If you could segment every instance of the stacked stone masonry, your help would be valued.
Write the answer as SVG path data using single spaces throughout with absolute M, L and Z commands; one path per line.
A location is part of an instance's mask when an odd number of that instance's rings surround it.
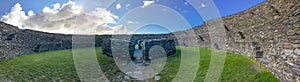
M 283 82 L 300 82 L 300 12 L 300 0 L 268 0 L 251 8 L 233 15 L 224 17 L 216 20 L 221 20 L 223 21 L 226 34 L 226 47 L 221 49 L 231 52 L 239 53 L 255 60 L 262 64 L 269 71 Z M 0 60 L 8 59 L 20 55 L 33 53 L 54 50 L 68 49 L 72 48 L 72 35 L 52 34 L 29 30 L 20 30 L 13 26 L 0 22 Z M 95 36 L 95 46 L 106 46 L 106 41 L 116 36 L 120 39 L 124 39 L 124 37 L 132 42 L 136 42 L 140 39 L 159 39 L 164 38 L 175 39 L 176 45 L 185 46 L 207 48 L 215 49 L 210 45 L 211 41 L 210 32 L 208 32 L 208 23 L 213 21 L 215 20 L 211 20 L 206 22 L 202 25 L 188 30 L 159 35 L 150 34 L 140 35 L 103 35 Z M 191 39 L 197 39 L 197 44 L 190 44 L 194 41 Z M 196 34 L 188 34 L 192 32 Z M 79 35 L 84 36 L 88 35 Z
M 222 49 L 224 50 L 241 54 L 251 58 L 259 62 L 269 71 L 273 74 L 279 79 L 283 82 L 300 82 L 300 19 L 300 0 L 267 0 L 260 4 L 242 12 L 229 16 L 219 19 L 214 19 L 217 20 L 222 20 L 224 24 L 224 28 L 227 36 L 226 40 L 226 46 L 228 47 Z M 207 21 L 202 25 L 187 31 L 181 31 L 187 33 L 191 30 L 195 32 L 197 36 L 203 36 L 198 40 L 201 45 L 197 47 L 206 47 L 211 48 L 209 33 L 207 29 L 210 22 L 214 22 L 214 20 L 210 20 L 211 21 Z M 176 33 L 180 34 L 179 32 Z
M 137 49 L 136 45 L 138 45 L 140 50 L 142 50 L 143 56 L 144 54 L 145 59 L 150 59 L 149 56 L 149 50 L 154 46 L 158 46 L 163 47 L 164 51 L 166 52 L 166 56 L 168 56 L 176 53 L 175 41 L 172 39 L 167 39 L 163 38 L 159 39 L 154 39 L 142 38 L 130 40 L 122 39 L 110 38 L 112 39 L 107 39 L 104 43 L 102 47 L 102 52 L 106 55 L 111 56 L 115 56 L 115 54 L 119 54 L 121 52 L 125 52 L 120 54 L 129 53 L 125 55 L 128 55 L 132 58 L 130 59 L 134 59 L 133 56 L 135 50 L 137 50 L 136 47 Z M 113 53 L 114 52 L 116 53 Z

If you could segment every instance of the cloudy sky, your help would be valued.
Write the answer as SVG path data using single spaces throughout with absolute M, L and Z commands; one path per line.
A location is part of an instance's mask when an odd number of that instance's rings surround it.
M 0 20 L 7 23 L 14 25 L 22 29 L 29 29 L 42 31 L 47 32 L 55 33 L 74 34 L 108 34 L 149 33 L 154 33 L 156 34 L 188 29 L 198 25 L 202 25 L 203 21 L 213 19 L 217 17 L 210 16 L 203 16 L 197 12 L 197 10 L 204 13 L 212 11 L 212 8 L 217 8 L 219 13 L 221 17 L 233 14 L 242 11 L 260 3 L 265 0 L 214 0 L 213 3 L 209 0 L 140 0 L 117 0 L 113 1 L 105 0 L 25 0 L 5 0 L 0 2 Z

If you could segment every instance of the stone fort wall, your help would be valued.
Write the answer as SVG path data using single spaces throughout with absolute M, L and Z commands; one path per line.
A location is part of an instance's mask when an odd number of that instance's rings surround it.
M 135 49 L 136 50 L 141 50 L 143 54 L 145 57 L 145 59 L 149 59 L 149 53 L 150 49 L 154 46 L 159 46 L 163 48 L 166 53 L 166 56 L 168 56 L 172 55 L 176 53 L 175 41 L 176 40 L 167 38 L 155 39 L 144 38 L 134 39 L 120 39 L 113 38 L 105 40 L 102 46 L 102 52 L 108 56 L 115 56 L 115 55 L 120 53 L 126 56 L 130 55 L 131 59 L 135 59 L 133 57 Z M 139 45 L 140 46 L 136 48 L 137 45 Z M 123 54 L 126 53 L 128 54 Z
M 239 53 L 255 60 L 262 64 L 269 71 L 273 74 L 279 79 L 284 82 L 288 81 L 295 82 L 300 82 L 300 0 L 267 0 L 260 4 L 242 12 L 233 15 L 218 19 L 207 21 L 202 25 L 189 30 L 177 32 L 173 33 L 179 35 L 189 33 L 192 31 L 196 33 L 196 36 L 190 35 L 183 36 L 184 39 L 190 39 L 197 36 L 200 45 L 197 47 L 204 47 L 214 49 L 214 46 L 211 47 L 210 40 L 210 32 L 208 32 L 208 28 L 209 24 L 213 24 L 217 20 L 222 20 L 224 24 L 224 28 L 226 31 L 226 47 L 221 49 L 231 52 Z M 184 44 L 184 42 L 180 44 Z
M 3 60 L 11 58 L 17 56 L 25 54 L 28 54 L 42 52 L 56 50 L 70 49 L 72 48 L 72 44 L 75 44 L 80 47 L 94 47 L 90 45 L 99 46 L 103 46 L 105 43 L 105 41 L 111 38 L 115 38 L 117 37 L 119 39 L 130 38 L 131 41 L 136 42 L 141 38 L 150 39 L 152 39 L 169 38 L 169 34 L 156 35 L 152 34 L 145 34 L 129 36 L 130 35 L 113 35 L 115 36 L 109 35 L 90 36 L 88 35 L 70 35 L 58 34 L 48 33 L 30 30 L 21 30 L 14 26 L 1 22 L 0 23 L 0 60 Z M 95 43 L 93 44 L 89 43 L 87 44 L 86 45 L 85 40 L 81 41 L 76 41 L 72 42 L 72 38 L 73 36 L 77 38 L 79 38 L 78 37 L 83 39 L 87 37 L 95 37 Z
M 226 31 L 226 47 L 220 49 L 241 54 L 253 59 L 257 61 L 263 65 L 269 71 L 282 81 L 299 81 L 300 77 L 300 19 L 300 0 L 267 0 L 260 4 L 242 12 L 216 20 L 222 20 L 224 23 L 224 27 Z M 36 31 L 28 30 L 20 30 L 13 26 L 0 22 L 0 60 L 4 60 L 10 58 L 20 55 L 33 53 L 54 50 L 68 49 L 72 48 L 72 35 L 68 35 L 45 33 Z M 195 28 L 188 30 L 176 32 L 170 34 L 158 35 L 135 35 L 130 38 L 134 41 L 140 38 L 156 39 L 159 38 L 166 38 L 176 39 L 176 45 L 195 47 L 210 48 L 214 49 L 214 47 L 211 47 L 210 40 L 210 31 L 209 33 L 207 27 L 210 23 L 215 21 L 210 19 L 210 21 L 206 21 L 203 25 L 195 27 Z M 104 35 L 100 36 L 95 36 L 95 46 L 103 46 L 103 42 L 108 39 L 112 37 L 111 35 Z M 192 44 L 191 40 L 196 38 L 199 45 Z M 120 37 L 125 36 L 129 36 L 127 35 L 115 35 Z M 195 35 L 190 35 L 191 32 L 195 32 Z M 80 36 L 89 37 L 84 35 L 77 35 Z M 174 34 L 178 37 L 175 38 Z M 177 40 L 183 40 L 179 42 Z

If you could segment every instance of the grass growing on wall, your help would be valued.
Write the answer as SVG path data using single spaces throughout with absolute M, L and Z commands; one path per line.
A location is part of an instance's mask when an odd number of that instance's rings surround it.
M 69 82 L 80 81 L 76 73 L 73 61 L 72 50 L 57 50 L 59 51 L 54 51 L 25 55 L 17 57 L 4 61 L 0 61 L 0 81 L 44 81 L 67 81 Z M 239 82 L 279 82 L 272 74 L 268 72 L 256 62 L 252 60 L 241 55 L 236 54 L 232 53 L 227 53 L 226 58 L 225 64 L 219 81 L 234 82 L 238 81 Z M 177 53 L 174 55 L 168 57 L 166 65 L 162 71 L 158 74 L 161 76 L 161 82 L 170 82 L 176 76 L 180 63 L 181 55 L 180 57 L 180 48 L 177 46 Z M 116 78 L 115 77 L 123 73 L 118 69 L 114 63 L 113 58 L 102 55 L 101 48 L 96 48 L 97 58 L 102 70 L 105 74 L 107 78 L 111 80 Z M 208 70 L 210 62 L 210 57 L 211 50 L 207 49 L 200 49 L 200 64 L 199 62 L 200 67 L 198 71 L 194 81 L 199 82 L 203 81 Z M 188 49 L 190 48 L 182 47 L 181 49 Z M 190 51 L 193 52 L 193 50 Z

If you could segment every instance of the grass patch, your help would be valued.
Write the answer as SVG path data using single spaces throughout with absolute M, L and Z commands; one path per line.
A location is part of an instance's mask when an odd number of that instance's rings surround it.
M 3 81 L 63 81 L 68 81 L 75 82 L 80 81 L 75 69 L 73 61 L 72 50 L 60 50 L 56 51 L 46 52 L 20 56 L 4 61 L 0 61 L 0 80 Z M 232 82 L 230 81 L 247 82 L 280 82 L 272 74 L 268 72 L 256 62 L 244 56 L 232 53 L 226 53 L 226 59 L 221 77 L 220 76 L 219 81 L 227 81 Z M 177 54 L 167 57 L 167 62 L 163 70 L 159 74 L 161 77 L 161 82 L 169 82 L 173 80 L 176 75 L 181 61 L 181 51 L 179 47 L 177 47 Z M 117 67 L 114 62 L 113 58 L 102 55 L 101 48 L 96 48 L 97 58 L 103 72 L 105 73 L 106 77 L 112 81 L 117 78 L 118 75 L 123 74 Z M 211 58 L 210 54 L 212 50 L 206 49 L 200 49 L 200 64 L 199 62 L 200 67 L 198 70 L 197 75 L 194 80 L 194 81 L 198 82 L 202 82 L 205 78 L 205 76 L 208 70 Z M 192 50 L 196 48 L 181 47 L 181 49 L 186 49 L 191 50 L 191 53 L 198 50 Z

